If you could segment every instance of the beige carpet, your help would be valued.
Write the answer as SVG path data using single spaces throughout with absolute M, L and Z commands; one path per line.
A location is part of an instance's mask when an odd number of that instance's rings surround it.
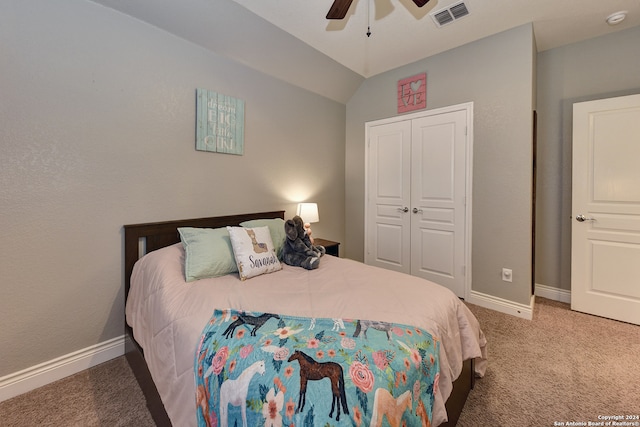
M 557 423 L 598 421 L 598 416 L 640 414 L 640 327 L 574 312 L 565 305 L 537 297 L 533 322 L 475 306 L 469 305 L 481 324 L 489 342 L 489 366 L 485 378 L 477 381 L 458 423 L 462 427 L 493 426 L 552 426 Z M 73 376 L 1 403 L 0 408 L 0 427 L 19 426 L 154 426 L 141 393 L 125 359 L 121 357 Z
M 144 397 L 125 358 L 119 357 L 103 364 L 6 401 L 0 404 L 0 427 L 7 427 L 50 427 L 77 427 L 100 426 L 109 427 L 114 426 L 134 426 L 139 427 L 154 426 L 154 423 L 146 407 Z
M 536 298 L 533 321 L 520 319 L 475 306 L 468 305 L 479 320 L 489 344 L 489 363 L 486 376 L 478 381 L 466 404 L 458 424 L 463 427 L 480 426 L 552 426 L 570 422 L 599 422 L 598 416 L 640 414 L 640 327 L 571 311 L 569 305 L 541 298 Z

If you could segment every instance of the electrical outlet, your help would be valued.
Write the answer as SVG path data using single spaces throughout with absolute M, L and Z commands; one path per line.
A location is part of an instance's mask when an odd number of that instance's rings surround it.
M 508 282 L 512 282 L 513 280 L 512 270 L 511 269 L 503 268 L 502 271 L 502 280 Z

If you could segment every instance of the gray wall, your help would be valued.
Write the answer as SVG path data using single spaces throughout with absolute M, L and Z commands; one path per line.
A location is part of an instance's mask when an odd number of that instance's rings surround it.
M 351 258 L 362 260 L 364 256 L 364 194 L 365 122 L 397 115 L 396 106 L 396 85 L 398 80 L 422 72 L 427 72 L 427 108 L 431 109 L 470 101 L 474 101 L 474 129 L 472 257 L 472 290 L 529 305 L 531 293 L 532 147 L 532 114 L 534 103 L 535 46 L 531 24 L 516 28 L 379 75 L 366 80 L 347 105 L 346 158 L 346 255 Z M 501 267 L 511 268 L 513 272 L 513 284 L 501 281 Z
M 538 158 L 536 248 L 536 283 L 570 291 L 571 279 L 571 165 L 572 105 L 576 102 L 640 93 L 640 26 L 630 29 L 578 43 L 541 52 L 538 56 L 537 72 L 538 76 Z
M 345 105 L 298 88 L 231 61 L 146 24 L 90 2 L 78 0 L 16 1 L 0 2 L 0 250 L 2 328 L 0 332 L 0 377 L 124 334 L 123 259 L 123 224 L 266 210 L 285 209 L 291 217 L 295 212 L 295 200 L 311 200 L 319 202 L 321 222 L 314 226 L 314 235 L 344 241 Z M 195 89 L 202 87 L 240 98 L 246 101 L 245 156 L 195 152 Z
M 0 261 L 1 285 L 0 377 L 123 334 L 122 224 L 285 208 L 292 216 L 296 200 L 314 200 L 320 203 L 321 222 L 315 225 L 313 234 L 343 242 L 343 254 L 363 260 L 364 176 L 364 122 L 396 115 L 395 90 L 398 79 L 426 71 L 428 75 L 428 109 L 471 101 L 475 103 L 474 191 L 473 198 L 473 290 L 526 304 L 530 300 L 531 113 L 537 92 L 538 128 L 537 282 L 569 290 L 571 103 L 577 101 L 640 92 L 640 27 L 538 54 L 537 66 L 531 26 L 520 27 L 366 80 L 346 106 L 268 76 L 94 3 L 78 0 L 22 1 L 0 1 Z M 194 146 L 194 99 L 197 86 L 219 91 L 246 100 L 246 151 L 242 157 L 195 152 Z M 508 285 L 499 279 L 502 266 L 514 269 L 514 284 Z

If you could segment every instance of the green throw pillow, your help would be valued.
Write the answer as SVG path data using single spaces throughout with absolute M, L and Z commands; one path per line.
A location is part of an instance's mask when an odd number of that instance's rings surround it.
M 229 234 L 226 228 L 203 228 L 183 227 L 178 229 L 185 252 L 185 280 L 188 282 L 201 279 L 221 276 L 238 271 L 234 256 Z

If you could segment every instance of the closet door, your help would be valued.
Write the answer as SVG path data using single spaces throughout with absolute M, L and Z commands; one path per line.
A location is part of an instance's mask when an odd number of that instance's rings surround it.
M 453 112 L 414 119 L 412 123 L 411 186 L 411 274 L 427 279 L 447 287 L 462 298 L 465 294 L 465 214 L 466 192 L 466 111 Z
M 411 176 L 410 172 L 411 160 L 411 120 L 371 126 L 368 130 L 367 188 L 365 261 L 369 264 L 410 274 L 410 219 Z
M 473 114 L 471 103 L 368 123 L 366 127 L 366 151 L 365 263 L 418 276 L 447 287 L 460 297 L 465 298 L 470 290 L 471 242 L 471 210 L 472 120 Z

